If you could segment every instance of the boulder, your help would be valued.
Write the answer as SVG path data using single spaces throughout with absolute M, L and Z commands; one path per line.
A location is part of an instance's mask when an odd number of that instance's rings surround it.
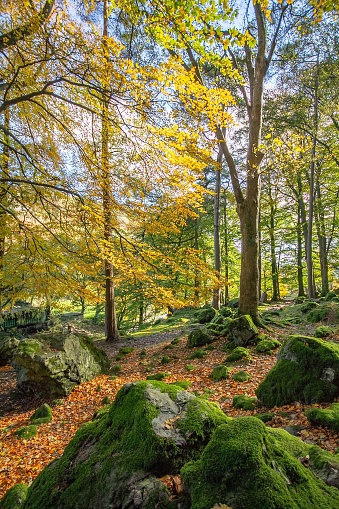
M 172 507 L 168 491 L 159 478 L 165 474 L 177 474 L 186 461 L 197 457 L 208 442 L 217 426 L 230 421 L 216 404 L 209 402 L 183 390 L 178 386 L 152 381 L 126 384 L 119 392 L 114 403 L 99 418 L 82 426 L 66 448 L 62 457 L 56 460 L 44 469 L 29 488 L 27 497 L 23 509 L 147 509 Z
M 278 353 L 278 359 L 277 363 L 259 386 L 256 392 L 258 398 L 262 404 L 268 407 L 280 406 L 297 401 L 308 404 L 331 401 L 339 395 L 339 344 L 312 337 L 295 335 L 290 337 Z
M 212 342 L 213 340 L 209 334 L 205 331 L 199 328 L 200 329 L 195 329 L 190 332 L 188 336 L 187 343 L 187 348 L 191 348 L 199 346 L 203 346 Z
M 206 307 L 196 312 L 197 319 L 200 324 L 202 324 L 210 322 L 214 318 L 216 314 L 216 310 L 214 308 L 210 307 Z
M 107 371 L 109 365 L 109 361 L 105 353 L 94 346 L 90 338 L 82 334 L 42 333 L 28 339 L 22 340 L 15 351 L 13 362 L 16 372 L 18 389 L 24 392 L 31 392 L 48 397 L 55 398 L 69 394 L 75 386 Z
M 253 342 L 258 334 L 258 330 L 253 321 L 249 315 L 243 315 L 231 321 L 228 325 L 228 339 L 234 342 L 235 346 L 246 346 Z
M 227 505 L 235 509 L 316 509 L 320 508 L 335 509 L 339 506 L 339 490 L 329 486 L 319 479 L 293 455 L 275 439 L 275 435 L 260 420 L 253 417 L 241 417 L 218 427 L 202 454 L 199 460 L 186 464 L 181 471 L 185 485 L 191 495 L 191 507 L 195 509 L 207 509 Z M 299 438 L 291 437 L 295 440 L 302 442 Z
M 19 344 L 19 340 L 13 337 L 3 333 L 1 333 L 0 336 L 0 366 L 4 366 L 10 364 L 13 358 L 14 353 Z

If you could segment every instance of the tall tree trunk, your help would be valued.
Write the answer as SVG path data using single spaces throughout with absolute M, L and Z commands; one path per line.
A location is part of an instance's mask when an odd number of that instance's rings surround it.
M 194 306 L 198 306 L 199 305 L 200 295 L 200 284 L 199 269 L 197 268 L 195 269 L 194 282 Z M 195 219 L 194 224 L 194 248 L 197 252 L 199 249 L 199 216 Z
M 270 203 L 270 222 L 269 233 L 270 241 L 271 263 L 271 268 L 272 286 L 273 290 L 272 295 L 272 301 L 276 302 L 280 300 L 279 278 L 277 261 L 276 254 L 275 228 L 275 219 L 276 207 L 273 200 L 271 183 L 269 178 L 268 187 L 268 191 Z
M 102 127 L 101 138 L 102 152 L 101 156 L 102 184 L 102 196 L 104 227 L 104 239 L 107 246 L 112 236 L 112 217 L 111 194 L 111 186 L 109 162 L 109 128 L 108 101 L 104 93 L 102 96 Z M 114 284 L 114 271 L 113 266 L 110 260 L 106 258 L 105 261 L 105 333 L 107 341 L 113 341 L 119 338 L 115 307 Z M 103 43 L 104 59 L 108 58 L 107 40 L 108 34 L 108 0 L 104 0 L 103 7 Z M 109 82 L 108 69 L 104 75 L 106 81 L 104 85 L 108 88 Z
M 224 297 L 224 303 L 227 304 L 229 297 L 229 289 L 228 285 L 229 275 L 229 248 L 228 229 L 227 206 L 227 200 L 226 191 L 225 188 L 223 194 L 224 198 L 223 207 L 223 212 L 224 234 L 223 236 L 224 240 L 224 270 L 225 276 Z
M 327 244 L 325 224 L 324 209 L 322 204 L 320 184 L 318 177 L 316 180 L 316 201 L 315 205 L 316 223 L 317 232 L 319 248 L 319 254 L 321 274 L 322 287 L 321 291 L 321 295 L 324 296 L 329 292 L 328 262 L 327 249 Z
M 217 159 L 218 165 L 215 172 L 216 176 L 215 182 L 214 205 L 214 267 L 216 280 L 216 284 L 213 290 L 213 297 L 212 306 L 216 309 L 220 309 L 220 301 L 221 287 L 220 283 L 221 279 L 221 261 L 220 238 L 220 200 L 221 178 L 221 173 L 223 154 L 221 149 L 219 148 Z
M 312 149 L 311 153 L 310 172 L 309 208 L 308 221 L 307 250 L 307 260 L 306 258 L 307 265 L 308 287 L 308 298 L 314 298 L 315 296 L 314 274 L 313 267 L 313 258 L 312 254 L 313 246 L 313 237 L 312 239 L 313 229 L 314 204 L 315 174 L 315 170 L 316 150 L 317 142 L 318 120 L 318 101 L 319 71 L 319 55 L 317 55 L 317 60 L 314 93 L 314 103 L 313 126 Z
M 0 312 L 3 305 L 3 300 L 2 300 L 4 288 L 4 282 L 3 273 L 5 266 L 4 264 L 5 260 L 5 246 L 6 236 L 5 238 L 7 214 L 6 212 L 7 200 L 7 194 L 8 184 L 2 183 L 0 186 L 0 206 L 0 223 Z M 0 175 L 9 176 L 9 141 L 7 133 L 9 132 L 10 126 L 9 109 L 6 109 L 4 113 L 4 140 L 2 156 L 2 164 L 0 167 Z
M 300 208 L 300 204 L 298 202 L 298 214 L 297 237 L 297 269 L 298 291 L 298 296 L 301 297 L 305 296 L 305 293 L 303 279 L 303 273 L 302 256 L 303 252 L 302 247 L 302 221 Z

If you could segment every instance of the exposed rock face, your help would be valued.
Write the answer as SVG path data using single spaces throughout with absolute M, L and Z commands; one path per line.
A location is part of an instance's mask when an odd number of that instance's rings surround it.
M 255 339 L 258 334 L 258 330 L 254 323 L 249 315 L 244 315 L 233 320 L 228 324 L 228 328 L 227 332 L 229 340 L 233 342 L 235 346 L 246 346 L 250 344 Z
M 52 397 L 66 396 L 77 385 L 107 371 L 109 364 L 107 356 L 93 345 L 89 338 L 80 334 L 42 333 L 28 339 L 22 340 L 15 351 L 13 364 L 16 370 L 18 389 L 27 392 L 32 392 Z
M 29 489 L 23 509 L 156 509 L 164 509 L 170 506 L 169 495 L 164 484 L 156 478 L 166 473 L 178 473 L 185 461 L 195 458 L 207 443 L 217 426 L 229 420 L 216 405 L 196 397 L 178 387 L 160 382 L 146 381 L 128 384 L 120 390 L 114 403 L 102 417 L 86 424 L 78 431 L 61 458 L 51 463 L 38 477 Z
M 296 401 L 307 403 L 316 403 L 324 401 L 331 401 L 339 395 L 339 344 L 307 336 L 291 336 L 281 349 L 278 355 L 278 362 L 259 386 L 256 393 L 260 401 L 267 407 L 280 406 Z
M 191 495 L 191 507 L 195 509 L 205 509 L 224 504 L 236 509 L 315 509 L 319 508 L 336 509 L 339 505 L 339 490 L 328 486 L 314 476 L 312 472 L 276 442 L 274 432 L 270 432 L 260 420 L 252 417 L 241 417 L 225 425 L 219 426 L 213 435 L 211 440 L 204 450 L 199 460 L 186 464 L 182 470 L 183 480 Z
M 13 337 L 7 335 L 1 332 L 0 337 L 0 366 L 4 366 L 11 363 L 15 351 L 19 344 L 19 340 Z

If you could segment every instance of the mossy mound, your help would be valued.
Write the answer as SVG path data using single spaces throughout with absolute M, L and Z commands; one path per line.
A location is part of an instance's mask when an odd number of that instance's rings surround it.
M 215 367 L 212 372 L 211 377 L 213 380 L 215 382 L 229 378 L 229 371 L 227 367 L 223 365 L 219 365 Z
M 214 308 L 210 307 L 205 307 L 207 308 L 202 308 L 202 309 L 196 312 L 196 316 L 197 320 L 200 324 L 202 324 L 210 322 L 214 318 L 216 314 L 216 310 Z
M 334 332 L 333 328 L 328 326 L 321 326 L 317 327 L 314 335 L 318 338 L 322 338 L 326 337 L 331 336 Z
M 278 356 L 278 362 L 268 374 L 256 391 L 257 397 L 267 407 L 280 406 L 298 401 L 308 404 L 332 400 L 339 395 L 339 344 L 307 336 L 291 336 L 280 350 Z
M 168 376 L 168 373 L 164 372 L 157 372 L 159 373 L 152 374 L 147 376 L 147 380 L 150 380 L 161 381 Z
M 316 323 L 320 321 L 324 320 L 328 318 L 331 312 L 332 308 L 332 306 L 336 306 L 336 304 L 327 303 L 324 303 L 317 305 L 317 307 L 307 313 L 307 321 L 312 323 Z
M 189 460 L 197 458 L 210 439 L 217 426 L 230 421 L 217 405 L 197 397 L 176 386 L 154 381 L 144 381 L 125 385 L 118 393 L 114 402 L 101 417 L 82 426 L 66 448 L 62 457 L 56 460 L 44 469 L 29 488 L 27 497 L 23 509 L 116 509 L 124 507 L 131 509 L 170 508 L 169 495 L 164 485 L 156 478 L 166 474 L 175 474 Z
M 237 395 L 235 396 L 234 396 L 232 405 L 237 409 L 242 409 L 248 411 L 254 410 L 256 408 L 257 404 L 257 398 L 253 397 L 249 397 L 245 395 Z
M 256 351 L 259 353 L 270 353 L 281 346 L 281 343 L 277 340 L 273 338 L 271 339 L 264 339 L 258 342 L 256 346 Z
M 235 372 L 232 377 L 233 379 L 234 380 L 238 382 L 245 382 L 250 380 L 251 379 L 251 375 L 248 372 L 244 371 L 237 371 L 239 372 Z
M 248 315 L 243 315 L 231 321 L 228 325 L 228 339 L 234 342 L 236 346 L 246 346 L 251 343 L 258 334 L 258 330 L 253 322 L 252 318 Z
M 38 425 L 51 422 L 53 415 L 53 413 L 51 407 L 47 404 L 45 403 L 39 407 L 34 413 L 31 417 L 30 420 L 32 424 Z
M 27 496 L 27 492 L 28 488 L 25 484 L 19 484 L 15 485 L 7 491 L 5 495 L 0 502 L 0 509 L 19 509 L 22 507 L 25 500 Z
M 225 306 L 222 306 L 219 311 L 219 314 L 224 317 L 233 317 L 234 315 L 234 310 L 229 307 Z
M 335 431 L 339 431 L 339 403 L 335 403 L 328 408 L 327 409 L 315 408 L 308 409 L 306 412 L 306 416 L 310 423 L 323 426 L 328 427 L 335 430 Z
M 194 329 L 189 333 L 187 341 L 187 348 L 191 348 L 199 346 L 203 346 L 211 343 L 213 340 L 209 334 L 205 331 L 201 329 Z
M 191 462 L 184 466 L 181 472 L 185 483 L 191 493 L 191 509 L 210 509 L 213 505 L 224 504 L 236 509 L 336 509 L 339 505 L 339 491 L 335 488 L 328 486 L 318 479 L 294 457 L 283 448 L 278 445 L 263 423 L 254 417 L 243 417 L 234 420 L 226 425 L 221 425 L 215 432 L 210 442 L 201 455 L 201 459 L 195 462 Z
M 29 440 L 35 437 L 37 433 L 37 425 L 31 425 L 25 426 L 18 429 L 13 433 L 19 438 L 17 439 L 20 439 Z
M 240 360 L 243 359 L 249 360 L 251 358 L 250 353 L 250 352 L 247 348 L 243 347 L 238 347 L 234 348 L 231 354 L 226 358 L 226 362 L 235 362 Z

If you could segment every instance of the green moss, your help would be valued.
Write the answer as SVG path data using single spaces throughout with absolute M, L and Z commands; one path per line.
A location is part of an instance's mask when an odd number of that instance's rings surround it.
M 235 372 L 232 377 L 233 379 L 234 380 L 238 382 L 245 382 L 250 380 L 251 379 L 251 375 L 248 372 L 244 371 L 237 371 L 239 372 Z
M 141 356 L 139 357 L 144 357 L 148 354 L 147 353 L 146 349 L 143 349 L 141 350 L 139 355 Z
M 107 394 L 101 401 L 101 405 L 107 405 L 111 403 L 110 397 Z
M 216 311 L 214 308 L 210 307 L 207 307 L 200 310 L 196 313 L 196 315 L 198 322 L 202 324 L 210 322 L 214 317 L 216 315 Z
M 111 367 L 109 370 L 109 374 L 116 374 L 121 372 L 122 368 L 121 364 L 116 364 L 112 366 Z
M 316 309 L 319 305 L 319 304 L 314 301 L 305 301 L 300 307 L 300 311 L 303 313 L 307 313 L 312 310 Z
M 250 357 L 250 352 L 247 348 L 238 346 L 240 347 L 238 347 L 234 348 L 234 349 L 230 355 L 226 358 L 226 362 L 235 362 L 242 359 L 250 360 L 251 356 Z
M 1 499 L 0 504 L 0 509 L 19 509 L 22 507 L 25 500 L 27 496 L 27 492 L 28 488 L 25 484 L 16 484 L 6 492 L 5 496 Z
M 191 382 L 186 380 L 178 380 L 174 382 L 174 386 L 175 385 L 178 387 L 180 387 L 185 390 L 189 388 L 191 386 Z
M 161 364 L 166 364 L 170 362 L 171 362 L 171 358 L 168 356 L 163 356 L 161 360 Z
M 223 352 L 228 353 L 232 352 L 236 347 L 236 345 L 234 341 L 227 341 L 227 342 L 223 344 L 222 349 Z
M 20 439 L 30 440 L 30 439 L 35 437 L 37 433 L 37 426 L 32 424 L 18 429 L 13 433 Z
M 147 380 L 151 380 L 160 381 L 167 377 L 168 375 L 168 373 L 164 372 L 158 372 L 160 373 L 152 374 L 147 376 Z
M 187 371 L 193 371 L 195 369 L 193 365 L 191 364 L 186 364 L 186 366 L 185 366 Z
M 226 307 L 222 306 L 219 311 L 219 314 L 224 317 L 233 317 L 234 313 L 234 312 L 230 307 Z
M 325 401 L 330 401 L 339 394 L 339 387 L 332 382 L 339 374 L 339 345 L 332 342 L 305 336 L 290 336 L 289 340 L 285 343 L 280 352 L 280 359 L 256 390 L 257 397 L 267 407 L 280 406 L 296 401 L 300 401 L 308 404 Z M 327 375 L 329 368 L 333 373 L 333 377 Z
M 53 415 L 51 407 L 47 404 L 45 403 L 39 407 L 30 418 L 31 423 L 37 425 L 45 423 L 51 422 Z
M 180 338 L 176 338 L 172 340 L 171 343 L 172 345 L 176 345 L 180 343 Z
M 42 343 L 39 340 L 32 338 L 28 339 L 21 340 L 17 348 L 17 353 L 20 354 L 34 355 L 37 354 L 37 355 L 43 353 L 43 347 Z
M 256 351 L 260 353 L 270 353 L 275 349 L 281 346 L 281 343 L 277 340 L 273 338 L 271 339 L 266 339 L 259 341 L 257 345 L 256 346 Z
M 330 336 L 334 332 L 332 327 L 327 326 L 319 326 L 318 328 L 317 326 L 315 333 L 315 337 L 320 338 L 322 338 Z
M 191 354 L 189 358 L 192 359 L 200 359 L 204 358 L 207 354 L 208 353 L 204 350 L 198 349 Z
M 93 343 L 92 339 L 86 336 L 83 336 L 77 335 L 79 338 L 80 344 L 84 347 L 88 349 L 91 353 L 96 362 L 101 366 L 103 374 L 108 372 L 110 363 L 109 359 L 104 351 L 96 347 Z
M 329 315 L 331 311 L 331 307 L 330 304 L 324 303 L 319 305 L 314 309 L 307 313 L 307 318 L 308 322 L 315 323 L 316 323 L 325 319 L 328 318 Z
M 339 431 L 339 403 L 334 403 L 330 408 L 326 409 L 317 408 L 317 407 L 306 410 L 306 416 L 310 423 L 319 426 L 319 425 L 331 428 L 335 430 L 335 431 Z
M 124 356 L 129 354 L 133 352 L 134 351 L 134 347 L 123 347 L 119 348 L 118 354 L 123 355 L 124 355 Z
M 219 365 L 214 368 L 212 372 L 211 377 L 213 380 L 215 382 L 229 378 L 229 371 L 227 367 L 223 365 Z
M 255 409 L 257 404 L 257 398 L 253 397 L 249 397 L 245 395 L 238 395 L 234 396 L 232 405 L 237 409 L 242 409 L 247 411 Z
M 185 483 L 191 494 L 191 509 L 211 509 L 214 505 L 223 504 L 228 505 L 234 509 L 335 509 L 339 503 L 339 491 L 335 488 L 327 486 L 321 481 L 315 478 L 313 474 L 283 448 L 278 447 L 263 423 L 254 417 L 233 419 L 229 424 L 219 426 L 204 450 L 199 461 L 191 462 L 183 467 L 181 472 Z
M 187 347 L 190 348 L 207 345 L 208 344 L 212 342 L 212 338 L 204 331 L 201 329 L 193 329 L 188 336 L 187 343 Z
M 270 412 L 266 412 L 262 413 L 254 414 L 253 416 L 259 419 L 263 422 L 265 423 L 272 420 L 275 414 Z

